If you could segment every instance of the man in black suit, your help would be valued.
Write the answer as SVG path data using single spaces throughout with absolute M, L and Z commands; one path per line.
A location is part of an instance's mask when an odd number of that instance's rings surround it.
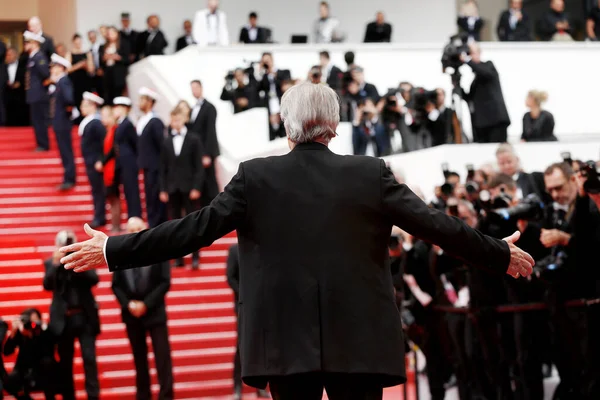
M 388 245 L 393 225 L 432 243 L 474 265 L 496 272 L 500 280 L 505 272 L 515 277 L 531 275 L 533 259 L 511 243 L 519 237 L 517 233 L 503 241 L 484 236 L 461 221 L 430 208 L 405 186 L 398 184 L 383 160 L 371 157 L 339 156 L 328 149 L 329 141 L 335 137 L 340 113 L 337 94 L 326 86 L 307 82 L 288 89 L 282 101 L 282 114 L 292 151 L 284 156 L 262 158 L 241 163 L 238 172 L 211 205 L 178 221 L 170 221 L 152 230 L 130 235 L 109 237 L 86 226 L 86 231 L 93 239 L 66 247 L 62 251 L 74 253 L 61 259 L 69 270 L 84 271 L 106 263 L 111 271 L 140 267 L 156 261 L 176 258 L 209 244 L 233 230 L 237 230 L 240 252 L 240 288 L 239 309 L 242 373 L 245 384 L 264 389 L 268 382 L 275 399 L 322 399 L 324 386 L 330 400 L 381 399 L 384 387 L 406 383 L 402 326 L 394 295 Z
M 524 172 L 521 168 L 519 158 L 514 148 L 509 143 L 504 143 L 499 145 L 496 151 L 496 160 L 501 173 L 505 174 L 513 179 L 517 187 L 517 198 L 520 200 L 534 193 L 547 204 L 553 202 L 546 191 L 543 173 L 537 172 L 530 173 Z
M 25 98 L 25 79 L 27 67 L 27 55 L 25 52 L 21 58 L 16 49 L 11 47 L 7 49 L 5 63 L 1 68 L 5 70 L 3 74 L 7 79 L 1 83 L 6 82 L 5 95 L 6 117 L 6 126 L 25 126 L 29 125 L 29 112 Z
M 523 0 L 511 0 L 509 9 L 501 13 L 497 26 L 497 34 L 500 41 L 532 41 L 531 27 L 531 23 L 528 15 L 523 12 L 522 8 L 523 4 Z
M 481 52 L 478 43 L 469 44 L 470 56 L 461 55 L 461 60 L 469 65 L 474 72 L 475 76 L 468 93 L 464 92 L 463 97 L 468 103 L 471 110 L 474 141 L 480 143 L 502 143 L 507 141 L 507 129 L 510 124 L 510 120 L 503 96 L 499 75 L 494 65 L 491 61 L 481 62 Z
M 45 34 L 43 31 L 42 23 L 39 17 L 35 16 L 29 19 L 28 24 L 28 31 L 33 32 L 34 34 L 42 36 L 44 40 L 41 44 L 41 50 L 45 55 L 47 59 L 50 59 L 51 55 L 56 52 L 53 40 L 51 36 Z
M 249 44 L 262 44 L 267 43 L 267 30 L 264 28 L 257 25 L 258 16 L 256 12 L 251 12 L 249 15 L 249 24 L 245 26 L 240 30 L 239 41 L 240 43 Z
M 273 55 L 268 52 L 264 52 L 261 58 L 261 66 L 260 73 L 257 79 L 259 83 L 258 89 L 261 100 L 262 106 L 268 108 L 269 122 L 269 130 L 270 140 L 274 140 L 275 138 L 285 136 L 285 133 L 282 129 L 282 123 L 280 117 L 280 103 L 283 92 L 284 83 L 292 79 L 290 70 L 281 70 L 276 68 L 274 64 Z
M 171 219 L 178 219 L 183 216 L 182 209 L 186 215 L 199 209 L 199 201 L 204 184 L 204 169 L 201 156 L 204 152 L 200 136 L 188 131 L 185 125 L 188 119 L 188 115 L 183 115 L 183 111 L 174 108 L 171 114 L 171 122 L 168 136 L 164 141 L 161 153 L 160 176 L 160 201 L 169 205 Z M 192 269 L 199 269 L 199 253 L 196 249 L 192 254 Z M 176 261 L 176 267 L 184 267 L 184 261 L 182 257 Z
M 47 86 L 50 75 L 49 64 L 49 60 L 41 50 L 40 45 L 46 41 L 41 35 L 26 31 L 24 35 L 26 50 L 29 55 L 27 62 L 27 69 L 25 79 L 26 101 L 30 108 L 31 121 L 35 134 L 37 146 L 35 152 L 49 151 L 48 125 L 49 121 L 49 100 Z
M 128 44 L 128 48 L 130 51 L 128 64 L 137 61 L 137 55 L 135 54 L 137 49 L 137 42 L 138 32 L 132 29 L 130 25 L 131 23 L 130 18 L 130 14 L 126 12 L 121 14 L 121 24 L 120 37 L 121 41 L 126 41 Z
M 234 294 L 234 310 L 237 318 L 238 314 L 239 288 L 239 277 L 240 273 L 239 258 L 239 248 L 237 244 L 230 247 L 227 259 L 226 268 L 227 281 Z M 242 397 L 242 385 L 241 364 L 239 346 L 239 336 L 236 345 L 236 351 L 234 359 L 234 369 L 233 373 L 234 387 L 234 400 L 240 400 Z M 271 398 L 266 391 L 262 389 L 257 389 L 257 397 L 260 398 Z M 239 334 L 239 323 L 238 325 L 238 336 Z
M 152 15 L 147 18 L 148 29 L 138 35 L 137 44 L 137 54 L 140 59 L 146 57 L 154 55 L 164 55 L 164 50 L 168 45 L 168 43 L 163 32 L 159 29 L 160 21 L 157 15 Z
M 183 26 L 184 31 L 184 35 L 178 38 L 176 44 L 176 51 L 180 51 L 186 47 L 195 43 L 192 36 L 192 22 L 189 20 L 185 20 Z
M 319 54 L 320 59 L 321 75 L 321 81 L 325 83 L 330 87 L 339 93 L 342 88 L 342 83 L 343 73 L 341 69 L 331 63 L 329 52 L 325 51 L 321 51 Z
M 174 398 L 171 352 L 169 344 L 165 298 L 170 286 L 170 269 L 168 261 L 149 265 L 135 270 L 121 271 L 113 275 L 112 284 L 112 289 L 122 309 L 122 319 L 125 324 L 133 355 L 136 373 L 137 400 L 144 400 L 151 399 L 150 379 L 148 357 L 148 347 L 146 343 L 146 335 L 150 334 L 160 389 L 158 398 L 162 400 L 170 400 Z M 128 233 L 134 233 L 146 229 L 146 224 L 139 218 L 135 217 L 129 219 L 127 226 Z
M 61 231 L 57 234 L 55 242 L 57 249 L 50 258 L 44 262 L 45 270 L 43 281 L 44 289 L 52 292 L 52 302 L 50 308 L 50 319 L 49 330 L 58 339 L 59 368 L 64 384 L 63 399 L 75 400 L 75 392 L 73 366 L 75 338 L 79 341 L 85 376 L 85 387 L 88 399 L 99 399 L 100 390 L 96 357 L 96 337 L 100 332 L 100 323 L 97 303 L 91 289 L 98 284 L 99 280 L 97 273 L 93 270 L 78 274 L 64 269 L 60 262 L 60 258 L 66 254 L 59 251 L 60 247 L 76 241 L 76 235 L 70 231 Z
M 204 99 L 202 83 L 198 80 L 193 80 L 191 84 L 192 93 L 196 101 L 191 113 L 188 127 L 191 133 L 199 135 L 202 146 L 202 153 L 201 158 L 204 169 L 204 183 L 201 190 L 202 195 L 200 199 L 201 208 L 207 206 L 217 195 L 219 191 L 216 174 L 215 162 L 220 153 L 216 130 L 216 123 L 217 111 L 213 104 Z
M 139 90 L 140 98 L 138 107 L 143 114 L 137 122 L 136 129 L 138 137 L 137 151 L 138 159 L 138 167 L 143 170 L 146 208 L 150 227 L 154 227 L 167 220 L 167 211 L 165 205 L 159 201 L 159 182 L 160 156 L 165 136 L 165 130 L 164 123 L 153 111 L 154 106 L 158 98 L 158 94 L 149 88 L 143 87 Z
M 392 26 L 388 23 L 385 22 L 385 18 L 383 12 L 379 11 L 381 12 L 377 12 L 375 21 L 368 24 L 366 30 L 364 40 L 365 43 L 372 43 L 391 42 Z

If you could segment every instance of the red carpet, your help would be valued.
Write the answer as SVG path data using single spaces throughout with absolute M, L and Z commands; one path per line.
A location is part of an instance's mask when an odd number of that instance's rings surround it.
M 55 190 L 61 182 L 63 172 L 54 137 L 51 132 L 51 152 L 34 154 L 34 134 L 30 128 L 0 129 L 0 315 L 8 322 L 24 308 L 37 307 L 47 316 L 51 295 L 42 289 L 43 261 L 54 251 L 54 235 L 63 228 L 73 229 L 81 240 L 85 237 L 82 226 L 92 218 L 91 196 L 79 148 L 79 138 L 74 131 L 73 138 L 77 169 L 77 186 L 69 192 L 61 193 Z M 174 366 L 175 394 L 177 399 L 198 399 L 202 397 L 226 396 L 232 392 L 232 362 L 235 349 L 235 318 L 233 313 L 232 294 L 225 279 L 225 261 L 228 247 L 237 240 L 232 233 L 201 252 L 201 271 L 189 271 L 190 258 L 186 269 L 172 269 L 172 286 L 167 298 L 170 339 Z M 100 282 L 95 289 L 95 296 L 100 308 L 102 334 L 97 339 L 97 351 L 102 399 L 134 399 L 135 389 L 133 362 L 118 304 L 110 288 L 111 276 L 106 270 L 99 270 Z M 86 399 L 83 383 L 83 370 L 77 347 L 75 365 L 77 398 Z M 386 393 L 386 399 L 401 399 L 400 389 L 396 388 Z M 157 392 L 156 372 L 152 366 L 153 392 Z M 8 371 L 12 369 L 14 357 L 9 357 L 5 360 Z M 123 200 L 122 222 L 126 223 L 126 207 Z

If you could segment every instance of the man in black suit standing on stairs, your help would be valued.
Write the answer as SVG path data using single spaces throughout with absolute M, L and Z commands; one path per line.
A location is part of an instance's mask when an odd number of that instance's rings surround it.
M 81 271 L 107 264 L 111 271 L 135 268 L 161 260 L 173 259 L 210 244 L 233 230 L 237 230 L 240 262 L 240 291 L 239 306 L 242 376 L 245 383 L 263 390 L 268 383 L 275 400 L 321 400 L 324 387 L 330 400 L 382 400 L 384 387 L 406 383 L 402 322 L 395 301 L 388 247 L 391 230 L 394 225 L 415 236 L 438 245 L 445 251 L 497 274 L 500 280 L 505 272 L 516 278 L 532 274 L 533 258 L 512 244 L 518 239 L 518 232 L 502 241 L 484 235 L 459 220 L 429 207 L 404 185 L 398 184 L 383 160 L 371 157 L 337 155 L 328 149 L 329 141 L 335 137 L 340 115 L 338 96 L 326 85 L 306 83 L 288 89 L 282 99 L 281 110 L 291 151 L 288 155 L 257 159 L 241 163 L 238 172 L 211 205 L 186 217 L 137 234 L 111 237 L 85 226 L 91 240 L 64 247 L 63 252 L 74 252 L 63 258 L 66 268 Z
M 202 189 L 201 208 L 209 205 L 219 192 L 216 174 L 215 162 L 220 153 L 216 130 L 216 125 L 217 111 L 213 104 L 204 99 L 203 94 L 203 88 L 200 80 L 195 80 L 191 82 L 191 87 L 196 103 L 192 109 L 188 126 L 191 132 L 200 136 L 203 148 L 202 159 L 202 164 L 205 170 L 204 184 Z
M 148 348 L 146 342 L 146 335 L 150 333 L 160 387 L 159 400 L 170 400 L 174 398 L 171 352 L 169 343 L 165 299 L 171 283 L 169 262 L 160 262 L 136 269 L 118 272 L 113 275 L 112 289 L 122 309 L 122 318 L 125 325 L 133 354 L 136 373 L 137 400 L 148 400 L 152 398 L 151 393 L 148 357 Z M 129 219 L 127 226 L 127 232 L 134 233 L 146 229 L 145 223 L 140 218 L 134 217 Z
M 249 44 L 262 44 L 267 43 L 267 30 L 263 27 L 258 26 L 257 23 L 258 16 L 256 12 L 251 12 L 249 15 L 249 24 L 245 26 L 240 30 L 239 41 L 240 43 Z
M 137 55 L 141 58 L 156 55 L 164 55 L 164 49 L 169 45 L 164 34 L 160 29 L 160 21 L 157 15 L 150 15 L 147 20 L 148 29 L 138 35 L 137 42 Z
M 186 47 L 191 45 L 195 43 L 192 36 L 192 24 L 190 20 L 185 20 L 183 25 L 184 31 L 184 35 L 178 38 L 176 44 L 176 51 L 180 51 Z

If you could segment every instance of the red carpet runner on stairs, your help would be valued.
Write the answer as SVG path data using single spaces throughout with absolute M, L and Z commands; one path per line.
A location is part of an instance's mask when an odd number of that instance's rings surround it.
M 42 289 L 43 261 L 53 253 L 55 234 L 62 229 L 73 229 L 80 240 L 84 238 L 83 223 L 91 221 L 92 211 L 91 195 L 80 153 L 78 135 L 73 131 L 73 140 L 77 169 L 77 186 L 69 192 L 61 193 L 55 189 L 61 182 L 63 171 L 54 137 L 51 131 L 51 152 L 34 154 L 34 135 L 31 128 L 0 129 L 0 317 L 8 321 L 27 307 L 37 307 L 47 316 L 51 295 Z M 175 395 L 177 399 L 196 399 L 207 397 L 231 395 L 233 383 L 231 379 L 236 336 L 233 297 L 225 279 L 225 263 L 228 247 L 236 241 L 235 234 L 231 234 L 201 252 L 201 270 L 191 272 L 188 257 L 186 269 L 172 269 L 172 284 L 167 299 L 170 340 L 174 365 Z M 111 290 L 111 276 L 107 270 L 99 270 L 100 282 L 94 292 L 99 305 L 102 332 L 97 341 L 97 353 L 102 399 L 115 399 L 126 400 L 135 398 L 135 378 L 132 356 L 120 314 L 120 308 Z M 75 377 L 78 398 L 85 399 L 83 372 L 78 346 L 76 344 Z M 386 394 L 386 399 L 400 399 L 400 389 L 396 388 Z M 151 361 L 153 392 L 157 392 L 156 372 Z M 4 359 L 8 370 L 12 369 L 14 357 Z M 126 206 L 123 200 L 122 223 L 126 223 Z

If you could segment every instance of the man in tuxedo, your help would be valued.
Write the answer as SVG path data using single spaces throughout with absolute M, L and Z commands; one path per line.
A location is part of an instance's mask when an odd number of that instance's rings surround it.
M 376 20 L 372 22 L 367 25 L 364 40 L 365 43 L 372 43 L 391 42 L 392 27 L 389 23 L 385 22 L 385 18 L 383 12 L 379 11 L 376 15 Z
M 160 119 L 153 111 L 155 103 L 158 98 L 158 94 L 149 88 L 143 87 L 139 90 L 139 107 L 143 115 L 137 122 L 136 129 L 138 137 L 137 151 L 138 157 L 138 167 L 143 170 L 144 178 L 145 197 L 147 214 L 150 227 L 154 227 L 167 220 L 167 214 L 165 205 L 159 201 L 159 182 L 160 156 L 165 134 L 165 130 L 164 123 Z
M 200 199 L 201 208 L 207 206 L 217 195 L 219 191 L 216 174 L 215 162 L 220 153 L 216 130 L 216 123 L 217 111 L 213 104 L 204 99 L 203 94 L 203 88 L 200 80 L 195 80 L 191 82 L 191 89 L 196 102 L 191 112 L 190 119 L 188 126 L 191 133 L 199 135 L 202 146 L 202 154 L 201 158 L 204 169 L 204 183 L 201 190 L 202 195 Z
M 226 15 L 223 11 L 219 10 L 219 0 L 207 0 L 207 8 L 196 12 L 193 23 L 193 40 L 200 46 L 225 46 L 229 45 L 229 36 Z
M 81 151 L 90 185 L 94 208 L 94 216 L 91 225 L 98 227 L 104 226 L 106 223 L 105 207 L 106 203 L 106 192 L 102 172 L 97 171 L 95 167 L 96 163 L 104 159 L 104 139 L 106 135 L 106 130 L 100 119 L 99 108 L 104 104 L 104 100 L 95 93 L 84 92 L 80 108 L 83 119 L 79 125 L 78 129 L 78 133 L 81 138 Z
M 184 31 L 184 35 L 178 38 L 176 44 L 176 51 L 180 51 L 186 47 L 195 43 L 192 36 L 192 24 L 190 20 L 185 20 L 183 26 Z
M 27 55 L 20 58 L 16 49 L 11 47 L 7 49 L 5 63 L 4 65 L 0 65 L 5 71 L 0 74 L 7 78 L 2 83 L 6 82 L 5 93 L 6 121 L 6 126 L 25 126 L 29 125 L 29 112 L 25 98 L 25 79 L 27 67 Z
M 500 41 L 532 41 L 531 24 L 528 14 L 524 13 L 522 8 L 523 4 L 523 0 L 511 0 L 509 9 L 501 13 L 497 26 L 497 34 Z
M 170 133 L 164 141 L 161 153 L 160 176 L 160 201 L 168 205 L 171 219 L 178 219 L 183 216 L 182 209 L 188 215 L 199 209 L 199 201 L 204 184 L 204 169 L 200 155 L 204 153 L 200 136 L 189 132 L 185 125 L 188 119 L 188 115 L 184 115 L 182 110 L 174 109 L 171 113 Z M 199 268 L 199 253 L 196 248 L 192 255 L 192 268 L 195 270 Z M 182 257 L 176 261 L 176 267 L 184 267 L 184 261 Z
M 275 399 L 321 399 L 325 387 L 330 400 L 382 399 L 383 387 L 406 383 L 402 322 L 395 302 L 388 246 L 393 224 L 414 236 L 438 245 L 445 251 L 496 274 L 500 281 L 506 272 L 514 277 L 530 276 L 534 259 L 513 244 L 518 237 L 517 232 L 503 241 L 483 235 L 457 219 L 430 208 L 404 185 L 399 185 L 383 160 L 371 157 L 339 156 L 328 149 L 329 141 L 336 136 L 340 113 L 337 93 L 326 86 L 306 82 L 288 89 L 282 101 L 282 114 L 291 150 L 287 155 L 257 159 L 241 163 L 237 173 L 211 205 L 180 220 L 168 222 L 154 229 L 131 235 L 108 237 L 103 233 L 84 226 L 91 240 L 65 247 L 63 251 L 73 253 L 63 258 L 67 269 L 83 271 L 106 264 L 114 271 L 140 267 L 157 261 L 180 257 L 195 248 L 206 246 L 233 230 L 237 230 L 240 262 L 240 291 L 239 306 L 242 376 L 245 383 L 258 388 L 269 386 Z
M 44 53 L 47 59 L 50 59 L 51 55 L 55 53 L 55 49 L 53 39 L 51 36 L 45 34 L 43 31 L 42 23 L 39 17 L 35 16 L 29 19 L 27 27 L 29 31 L 44 38 L 44 40 L 41 44 L 41 52 Z
M 237 244 L 230 246 L 227 259 L 226 268 L 227 281 L 234 294 L 234 309 L 237 318 L 238 314 L 239 288 L 240 265 L 239 267 L 239 248 Z M 236 351 L 234 359 L 234 368 L 233 372 L 234 388 L 234 400 L 241 400 L 242 396 L 242 385 L 241 364 L 239 346 L 239 322 L 238 325 L 238 339 L 236 345 Z M 270 397 L 267 391 L 263 389 L 257 389 L 257 397 L 260 398 L 271 398 Z
M 59 368 L 64 383 L 63 400 L 76 400 L 73 369 L 75 338 L 79 341 L 85 377 L 85 387 L 88 399 L 93 400 L 99 399 L 100 390 L 96 354 L 96 338 L 100 331 L 100 323 L 97 303 L 91 289 L 98 284 L 99 280 L 96 271 L 92 270 L 79 274 L 64 269 L 59 260 L 67 253 L 62 253 L 58 249 L 66 244 L 73 243 L 77 240 L 75 234 L 71 231 L 60 231 L 56 237 L 55 243 L 57 247 L 52 256 L 44 262 L 45 272 L 43 280 L 44 289 L 52 292 L 52 302 L 50 306 L 50 318 L 49 331 L 58 339 Z
M 266 29 L 257 25 L 258 16 L 256 12 L 251 12 L 249 15 L 249 23 L 240 30 L 239 41 L 240 43 L 249 44 L 262 44 L 267 43 L 267 33 Z
M 496 160 L 501 173 L 511 176 L 516 184 L 517 188 L 516 194 L 518 199 L 522 199 L 531 194 L 535 194 L 546 203 L 550 204 L 551 200 L 545 188 L 543 173 L 537 172 L 530 173 L 524 172 L 521 168 L 519 158 L 514 148 L 509 143 L 504 143 L 499 145 L 496 151 Z
M 160 29 L 160 21 L 158 15 L 150 15 L 147 19 L 147 23 L 148 29 L 138 35 L 137 44 L 137 53 L 140 59 L 142 58 L 154 55 L 164 55 L 164 49 L 169 45 L 164 34 Z
M 126 12 L 121 13 L 121 21 L 120 40 L 125 41 L 128 43 L 130 51 L 130 55 L 129 63 L 137 62 L 136 48 L 137 50 L 137 40 L 138 32 L 132 29 L 130 25 L 131 23 L 130 18 L 130 14 Z
M 469 43 L 470 55 L 461 54 L 461 60 L 467 64 L 473 70 L 475 77 L 471 85 L 469 92 L 463 92 L 463 96 L 469 105 L 472 117 L 473 133 L 474 141 L 480 143 L 502 143 L 507 141 L 507 129 L 510 124 L 510 120 L 503 96 L 499 75 L 492 61 L 482 62 L 480 48 L 477 43 Z
M 325 83 L 334 90 L 339 93 L 342 88 L 342 83 L 343 73 L 341 69 L 331 63 L 329 52 L 325 51 L 321 51 L 319 54 L 320 59 L 321 75 L 321 82 Z
M 71 68 L 71 63 L 64 58 L 54 53 L 51 58 L 51 81 L 53 82 L 50 103 L 50 115 L 58 146 L 64 170 L 63 182 L 58 189 L 62 191 L 68 190 L 74 187 L 76 182 L 76 171 L 73 153 L 71 133 L 72 129 L 71 112 L 74 105 L 75 105 L 73 87 L 72 83 L 67 74 L 68 69 Z
M 24 36 L 26 50 L 29 55 L 25 79 L 26 101 L 30 108 L 31 121 L 35 134 L 37 146 L 35 152 L 49 151 L 48 125 L 49 119 L 49 101 L 47 85 L 50 74 L 48 59 L 42 51 L 40 46 L 46 40 L 40 35 L 29 31 L 25 31 Z
M 137 400 L 144 400 L 151 399 L 151 381 L 149 372 L 148 351 L 146 337 L 148 333 L 151 338 L 160 389 L 158 398 L 162 400 L 170 400 L 174 399 L 171 352 L 168 336 L 167 318 L 165 298 L 171 284 L 170 269 L 168 262 L 160 262 L 137 269 L 133 269 L 113 274 L 112 289 L 121 307 L 122 313 L 122 319 L 126 329 L 134 359 L 136 375 Z M 128 233 L 135 233 L 147 228 L 145 223 L 139 218 L 135 217 L 129 219 L 127 226 Z

